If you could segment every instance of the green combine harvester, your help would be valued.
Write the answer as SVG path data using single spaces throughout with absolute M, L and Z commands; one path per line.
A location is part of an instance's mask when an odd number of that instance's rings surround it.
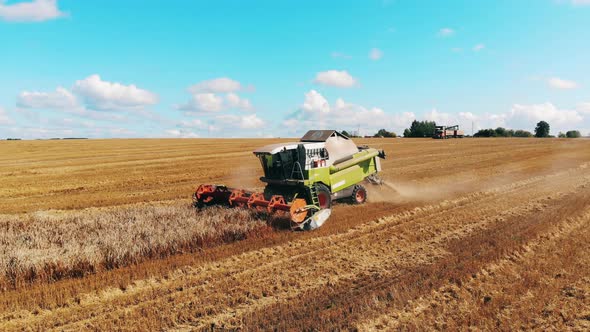
M 267 184 L 263 192 L 253 192 L 242 189 L 230 188 L 223 185 L 204 184 L 199 186 L 193 196 L 194 205 L 199 208 L 212 205 L 227 205 L 233 207 L 244 207 L 271 214 L 277 212 L 289 213 L 292 229 L 309 230 L 319 227 L 330 217 L 332 202 L 336 200 L 348 200 L 355 204 L 363 204 L 367 198 L 367 192 L 362 183 L 381 184 L 382 182 L 376 174 L 381 170 L 380 158 L 385 159 L 385 152 L 365 146 L 358 146 L 346 136 L 334 130 L 310 130 L 297 142 L 274 144 L 261 147 L 253 152 L 260 160 L 264 173 L 260 180 Z

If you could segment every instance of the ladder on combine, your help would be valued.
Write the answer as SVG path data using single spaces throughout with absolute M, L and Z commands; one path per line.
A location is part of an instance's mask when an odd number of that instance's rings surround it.
M 313 184 L 309 184 L 308 187 L 310 195 L 311 200 L 311 204 L 310 205 L 317 207 L 319 210 L 320 205 L 319 203 L 319 199 L 316 186 Z
M 291 174 L 291 178 L 294 179 L 298 179 L 305 180 L 305 178 L 301 164 L 297 161 L 296 161 L 293 166 Z

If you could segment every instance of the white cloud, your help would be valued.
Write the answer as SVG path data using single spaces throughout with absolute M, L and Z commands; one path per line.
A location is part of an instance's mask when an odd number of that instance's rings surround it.
M 484 49 L 485 48 L 485 44 L 479 43 L 480 44 L 476 44 L 473 48 L 473 51 L 478 52 Z
M 254 110 L 250 100 L 241 97 L 235 92 L 240 91 L 253 91 L 254 87 L 249 87 L 245 88 L 240 82 L 224 77 L 200 82 L 191 86 L 187 89 L 192 95 L 190 101 L 183 105 L 177 106 L 178 109 L 189 111 L 206 112 L 217 112 L 225 110 L 229 108 L 238 109 L 249 111 Z M 225 96 L 221 95 L 225 92 Z
M 464 119 L 472 121 L 477 119 L 477 116 L 474 114 L 470 112 L 459 112 L 459 117 Z
M 316 83 L 324 85 L 344 88 L 348 88 L 357 85 L 357 80 L 350 75 L 347 71 L 343 70 L 344 71 L 332 70 L 322 72 L 318 72 L 314 81 Z
M 476 123 L 475 129 L 490 128 L 505 127 L 507 126 L 507 119 L 509 118 L 509 114 L 506 113 L 494 114 L 487 113 L 477 119 L 475 123 Z M 525 128 L 516 127 L 516 128 L 508 125 L 512 129 L 523 129 Z
M 563 79 L 557 77 L 553 77 L 548 79 L 547 80 L 547 84 L 551 87 L 557 89 L 576 89 L 579 85 L 574 81 Z
M 68 90 L 62 87 L 58 87 L 54 92 L 46 92 L 24 91 L 20 93 L 17 99 L 17 105 L 20 107 L 42 109 L 71 109 L 79 107 L 78 99 Z
M 203 81 L 193 85 L 188 88 L 189 92 L 194 94 L 199 93 L 223 93 L 236 92 L 244 89 L 241 83 L 232 79 L 224 77 Z
M 7 21 L 22 22 L 37 22 L 54 19 L 66 16 L 66 13 L 60 11 L 57 5 L 57 0 L 35 0 L 27 2 L 21 2 L 7 5 L 4 0 L 0 0 L 0 18 Z
M 312 90 L 305 94 L 305 99 L 299 111 L 295 112 L 282 122 L 283 126 L 289 129 L 289 134 L 298 135 L 306 128 L 316 128 L 356 130 L 360 126 L 362 134 L 372 135 L 379 129 L 384 128 L 398 132 L 403 131 L 404 126 L 408 126 L 411 121 L 415 119 L 415 115 L 410 112 L 392 114 L 385 112 L 382 108 L 374 107 L 368 108 L 357 104 L 346 102 L 341 98 L 337 98 L 332 107 L 323 95 L 314 90 Z
M 165 132 L 166 136 L 170 137 L 179 138 L 197 138 L 201 137 L 198 134 L 191 131 L 182 130 L 176 129 L 172 129 L 170 130 L 166 130 Z
M 580 103 L 577 108 L 578 111 L 584 114 L 586 114 L 590 115 L 590 102 L 583 102 L 585 103 Z
M 5 110 L 1 107 L 0 108 L 0 125 L 10 125 L 14 123 L 14 121 L 10 118 Z
M 513 105 L 512 109 L 507 119 L 508 123 L 516 128 L 521 127 L 534 127 L 535 124 L 541 120 L 546 121 L 551 125 L 558 129 L 566 129 L 568 130 L 577 127 L 583 120 L 582 115 L 575 110 L 570 110 L 560 109 L 551 103 L 547 102 L 546 103 L 540 104 L 525 105 L 517 104 Z
M 231 108 L 251 111 L 254 109 L 251 103 L 248 99 L 245 99 L 234 93 L 229 93 L 225 95 L 225 99 L 220 95 L 213 93 L 198 93 L 192 95 L 191 100 L 187 103 L 178 107 L 178 109 L 187 111 L 208 112 L 219 112 Z
M 179 107 L 179 109 L 184 110 L 192 111 L 215 112 L 220 112 L 223 108 L 223 98 L 213 93 L 199 93 L 193 95 L 190 101 L 186 104 Z
M 177 137 L 181 135 L 181 134 L 180 130 L 174 129 L 170 130 L 166 130 L 165 133 L 171 136 Z
M 122 115 L 118 114 L 97 111 L 89 109 L 81 103 L 75 95 L 69 90 L 63 87 L 59 87 L 53 92 L 24 91 L 19 94 L 17 98 L 17 102 L 18 110 L 24 115 L 29 117 L 38 118 L 24 110 L 27 109 L 57 110 L 66 113 L 95 120 L 116 121 L 121 121 L 125 119 Z
M 159 101 L 157 95 L 147 90 L 141 89 L 134 85 L 123 85 L 116 82 L 114 83 L 102 80 L 99 75 L 95 74 L 81 80 L 76 81 L 73 88 L 73 92 L 83 97 L 86 102 L 90 107 L 102 110 L 141 110 L 146 106 L 155 104 Z
M 447 27 L 448 28 L 443 28 L 438 31 L 437 35 L 444 38 L 453 36 L 455 34 L 455 30 Z
M 236 94 L 234 93 L 228 93 L 226 96 L 226 100 L 230 108 L 236 108 L 249 111 L 253 109 L 251 102 L 247 99 L 242 98 Z
M 330 113 L 329 118 L 323 120 L 337 127 L 354 128 L 360 125 L 366 134 L 373 134 L 379 129 L 383 128 L 395 131 L 399 133 L 403 126 L 408 125 L 415 117 L 413 113 L 407 112 L 392 114 L 385 112 L 382 108 L 374 107 L 369 108 L 361 105 L 345 102 L 342 98 L 338 98 L 335 103 L 333 108 Z
M 532 132 L 538 122 L 542 120 L 548 122 L 551 126 L 553 132 L 571 130 L 580 127 L 584 120 L 581 111 L 560 109 L 551 103 L 529 105 L 515 104 L 512 106 L 511 110 L 503 113 L 492 114 L 488 113 L 477 115 L 470 112 L 450 113 L 439 112 L 438 110 L 434 109 L 424 114 L 424 119 L 437 122 L 437 124 L 446 125 L 453 125 L 458 124 L 466 133 L 470 133 L 472 124 L 475 131 L 486 128 L 490 128 L 505 127 L 511 129 L 520 129 L 527 130 Z
M 107 121 L 115 121 L 120 122 L 126 120 L 126 117 L 120 114 L 113 113 L 109 112 L 103 112 L 99 111 L 89 110 L 83 107 L 71 109 L 64 109 L 63 111 L 67 113 L 76 115 L 82 117 L 88 118 L 96 120 Z
M 259 118 L 258 118 L 256 114 L 244 115 L 246 116 L 233 115 L 227 114 L 229 115 L 220 115 L 215 118 L 220 122 L 226 124 L 231 124 L 235 129 L 235 125 L 241 129 L 259 129 L 265 127 L 266 125 L 265 121 Z
M 103 82 L 98 75 L 92 75 L 85 79 L 77 81 L 71 90 L 60 86 L 51 92 L 29 91 L 22 91 L 17 98 L 18 111 L 29 118 L 38 119 L 38 115 L 25 110 L 30 109 L 53 110 L 95 120 L 108 121 L 125 121 L 128 114 L 120 114 L 113 112 L 103 112 L 107 110 L 133 111 L 133 116 L 140 116 L 145 119 L 162 120 L 156 113 L 147 110 L 143 107 L 157 102 L 157 97 L 148 91 L 140 89 L 133 85 L 125 86 L 118 83 Z
M 319 93 L 315 90 L 311 90 L 305 94 L 305 99 L 302 108 L 304 111 L 311 112 L 319 112 L 326 113 L 330 111 L 330 106 L 327 100 Z
M 571 0 L 571 3 L 574 5 L 579 5 L 581 6 L 586 5 L 590 5 L 590 0 Z
M 194 119 L 190 120 L 185 120 L 181 121 L 180 126 L 184 127 L 193 128 L 206 129 L 207 127 L 206 123 L 199 119 Z
M 265 126 L 265 122 L 261 119 L 256 116 L 256 114 L 250 114 L 252 115 L 243 116 L 241 119 L 240 124 L 240 128 L 247 129 L 256 129 L 261 128 Z
M 434 121 L 438 124 L 445 125 L 455 125 L 457 121 L 456 116 L 453 114 L 442 112 L 440 112 L 435 108 L 430 111 L 424 114 L 424 119 L 430 121 Z
M 372 48 L 369 53 L 369 57 L 370 59 L 375 61 L 380 60 L 383 56 L 384 55 L 383 53 L 380 49 L 376 48 Z
M 509 110 L 502 113 L 491 113 L 477 114 L 470 112 L 447 113 L 439 111 L 435 108 L 417 117 L 413 112 L 389 113 L 378 107 L 369 107 L 347 102 L 341 98 L 336 99 L 331 105 L 318 91 L 312 90 L 306 94 L 305 101 L 299 111 L 293 113 L 281 123 L 288 130 L 291 135 L 301 134 L 302 128 L 314 127 L 318 128 L 356 130 L 360 127 L 361 135 L 372 135 L 379 129 L 384 128 L 402 134 L 404 129 L 409 127 L 413 119 L 435 121 L 441 125 L 459 125 L 466 133 L 471 134 L 472 125 L 474 131 L 485 128 L 492 128 L 503 127 L 511 129 L 523 129 L 533 132 L 536 123 L 542 120 L 547 121 L 551 126 L 552 133 L 562 131 L 578 129 L 583 131 L 590 127 L 587 120 L 590 119 L 590 103 L 581 103 L 575 110 L 561 109 L 550 103 L 528 105 L 516 104 Z

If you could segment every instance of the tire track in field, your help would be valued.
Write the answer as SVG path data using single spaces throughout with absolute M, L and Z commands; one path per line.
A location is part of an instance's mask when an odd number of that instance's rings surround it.
M 500 220 L 491 227 L 464 237 L 451 240 L 445 247 L 451 254 L 430 265 L 419 265 L 391 273 L 359 275 L 356 279 L 344 282 L 329 289 L 323 289 L 321 293 L 309 292 L 303 294 L 293 301 L 278 304 L 246 317 L 239 323 L 248 329 L 262 329 L 265 325 L 283 329 L 293 329 L 308 330 L 320 327 L 327 330 L 354 329 L 352 323 L 357 320 L 379 314 L 388 308 L 399 310 L 415 299 L 450 281 L 460 283 L 463 279 L 480 270 L 482 264 L 499 259 L 504 253 L 514 249 L 531 238 L 551 227 L 554 221 L 544 215 L 557 215 L 564 212 L 570 213 L 576 211 L 570 204 L 570 199 L 582 194 L 585 200 L 590 199 L 590 190 L 586 190 L 582 193 L 573 192 L 564 196 L 559 200 L 552 200 L 552 205 L 544 204 L 525 216 L 514 215 L 507 219 Z
M 277 296 L 266 298 L 258 305 L 251 303 L 243 304 L 219 315 L 213 316 L 195 327 L 204 328 L 211 325 L 227 327 L 227 322 L 235 321 L 235 326 L 240 326 L 240 320 L 245 316 L 260 311 L 264 311 L 267 306 L 280 303 L 287 303 L 296 299 L 302 294 L 334 285 L 339 282 L 353 280 L 359 275 L 388 274 L 393 278 L 400 276 L 399 272 L 391 274 L 391 270 L 403 271 L 419 265 L 429 265 L 451 254 L 440 246 L 446 242 L 464 237 L 488 227 L 500 218 L 507 216 L 523 216 L 540 207 L 549 199 L 545 198 L 538 201 L 531 202 L 507 210 L 503 213 L 493 216 L 488 216 L 474 224 L 466 223 L 462 227 L 441 233 L 427 240 L 416 242 L 410 242 L 406 239 L 400 238 L 396 239 L 395 246 L 404 245 L 404 247 L 395 249 L 392 247 L 386 248 L 382 246 L 375 250 L 368 246 L 359 246 L 358 250 L 362 251 L 362 255 L 357 253 L 353 265 L 348 265 L 344 271 L 339 271 L 336 278 L 329 278 L 326 282 L 317 279 L 308 285 L 297 285 L 297 292 L 291 292 L 283 297 Z M 330 261 L 343 262 L 348 263 L 346 258 L 339 257 L 340 261 L 331 256 Z M 387 251 L 395 252 L 395 256 L 387 255 Z M 380 284 L 371 284 L 363 286 L 369 288 Z M 388 243 L 394 240 L 390 238 L 384 241 Z M 550 199 L 558 199 L 559 194 Z M 344 256 L 349 256 L 350 252 L 346 252 Z
M 106 295 L 98 299 L 88 299 L 88 311 L 83 310 L 84 302 L 80 307 L 59 309 L 42 316 L 43 322 L 52 314 L 59 316 L 81 308 L 79 315 L 73 315 L 72 319 L 77 320 L 92 313 L 96 317 L 81 324 L 117 316 L 108 311 L 116 308 L 108 307 L 101 313 L 93 304 L 105 305 L 111 303 L 113 307 L 121 306 L 123 312 L 144 309 L 158 304 L 161 298 L 166 297 L 174 303 L 181 299 L 189 304 L 190 298 L 202 291 L 205 296 L 215 290 L 206 287 L 206 283 L 210 282 L 218 276 L 237 287 L 244 286 L 246 278 L 249 274 L 252 280 L 264 279 L 264 274 L 272 274 L 274 268 L 284 271 L 294 264 L 300 267 L 305 267 L 304 271 L 313 272 L 313 255 L 304 252 L 310 249 L 338 252 L 342 248 L 354 248 L 367 239 L 377 240 L 391 233 L 392 236 L 400 230 L 395 228 L 400 225 L 409 224 L 420 229 L 432 219 L 432 214 L 441 214 L 456 209 L 464 209 L 466 217 L 475 212 L 493 213 L 500 206 L 509 206 L 518 197 L 524 197 L 530 190 L 531 194 L 551 178 L 565 175 L 569 178 L 569 171 L 548 176 L 536 177 L 485 193 L 479 193 L 455 200 L 446 202 L 389 218 L 384 218 L 380 221 L 359 227 L 343 234 L 322 238 L 315 238 L 297 243 L 293 243 L 276 248 L 265 249 L 231 258 L 206 268 L 188 269 L 170 277 L 170 280 L 155 284 L 148 282 L 143 286 L 139 286 L 123 294 L 112 294 L 110 298 Z M 410 238 L 410 241 L 423 241 L 433 234 L 441 233 L 436 225 L 418 235 L 423 239 L 418 237 Z M 495 200 L 497 205 L 488 207 L 478 207 L 476 203 L 480 203 L 485 200 Z M 247 296 L 242 301 L 226 302 L 230 305 L 253 304 Z M 303 271 L 298 271 L 292 274 L 281 275 L 281 281 L 289 280 Z M 233 273 L 247 268 L 252 267 L 237 278 L 231 278 Z M 53 321 L 57 324 L 67 324 L 67 317 Z M 150 294 L 137 297 L 134 294 L 145 293 L 146 289 L 153 289 Z M 289 288 L 303 288 L 304 284 L 285 285 Z M 213 296 L 204 298 L 208 303 L 220 299 Z M 175 290 L 176 286 L 186 284 L 187 279 L 191 279 L 189 285 Z M 275 256 L 283 256 L 282 261 L 274 262 Z M 157 299 L 144 304 L 142 301 L 153 297 Z M 414 222 L 410 219 L 422 217 L 421 222 Z M 134 307 L 123 308 L 134 302 L 138 304 Z M 177 317 L 172 323 L 186 318 Z M 362 268 L 369 268 L 374 265 L 368 264 Z M 389 248 L 382 246 L 374 250 Z M 507 197 L 510 192 L 514 198 Z M 447 226 L 453 233 L 453 227 Z M 533 184 L 538 187 L 530 189 Z M 268 264 L 260 264 L 266 260 Z M 527 202 L 524 198 L 520 203 Z M 371 254 L 377 253 L 367 250 Z M 300 262 L 303 258 L 308 260 Z M 257 285 L 245 285 L 249 287 Z M 252 297 L 256 300 L 256 294 Z
M 455 327 L 466 326 L 477 321 L 481 324 L 481 316 L 476 315 L 483 310 L 491 311 L 481 306 L 485 296 L 498 293 L 493 290 L 494 286 L 500 288 L 499 292 L 506 292 L 523 279 L 522 272 L 527 273 L 533 264 L 538 264 L 540 257 L 547 262 L 547 257 L 542 255 L 551 255 L 553 260 L 559 261 L 565 241 L 569 243 L 573 242 L 578 247 L 590 234 L 590 206 L 581 211 L 581 215 L 574 218 L 565 216 L 554 225 L 550 229 L 506 255 L 500 260 L 489 263 L 459 286 L 455 284 L 448 284 L 441 287 L 407 306 L 402 310 L 390 310 L 378 317 L 362 321 L 356 324 L 358 329 L 365 331 L 417 328 L 423 330 L 445 328 L 441 325 L 451 318 L 455 320 Z M 478 326 L 481 328 L 492 329 L 498 327 L 497 322 L 510 322 L 511 314 L 509 309 L 506 315 L 502 315 L 498 307 L 495 315 L 501 315 L 498 319 Z M 510 307 L 514 307 L 523 302 L 530 302 L 532 287 L 525 287 L 526 292 L 519 297 L 510 296 Z M 552 268 L 553 272 L 564 272 L 568 267 L 561 264 L 555 264 Z M 588 256 L 583 254 L 579 257 L 588 260 Z M 447 325 L 446 328 L 454 328 Z
M 407 255 L 423 250 L 425 246 L 441 243 L 451 239 L 455 236 L 463 236 L 483 228 L 490 223 L 507 215 L 512 216 L 525 214 L 533 209 L 539 209 L 539 202 L 550 200 L 563 196 L 563 192 L 540 200 L 537 202 L 527 202 L 525 206 L 517 206 L 494 216 L 487 217 L 480 221 L 474 224 L 467 223 L 463 223 L 464 227 L 448 233 L 438 233 L 437 230 L 429 233 L 436 236 L 428 241 L 407 244 L 408 246 L 402 249 L 397 249 L 398 256 L 410 258 L 414 262 L 426 263 L 440 256 L 434 253 L 429 253 L 417 255 Z M 367 252 L 371 256 L 372 252 L 372 248 L 361 248 L 359 245 L 359 249 L 363 252 L 354 254 L 360 257 L 356 267 L 363 266 Z M 346 278 L 357 273 L 359 271 L 352 273 L 340 273 L 337 278 L 331 278 L 327 284 L 335 282 L 339 279 Z M 431 219 L 437 215 L 448 213 L 454 213 L 450 210 L 427 216 Z M 245 308 L 251 309 L 252 305 L 250 304 L 242 306 L 241 311 Z M 387 237 L 387 234 L 379 233 L 379 237 Z M 325 284 L 317 285 L 317 280 L 315 288 L 319 288 Z M 264 303 L 267 305 L 271 302 L 265 299 Z M 407 239 L 402 238 L 401 241 L 406 243 Z M 348 267 L 352 270 L 355 270 L 353 265 Z M 368 264 L 374 266 L 373 261 Z M 298 296 L 291 294 L 290 297 Z M 505 190 L 504 194 L 509 193 Z M 221 314 L 227 317 L 227 314 Z M 401 263 L 398 267 L 402 267 Z M 391 238 L 386 241 L 391 241 Z

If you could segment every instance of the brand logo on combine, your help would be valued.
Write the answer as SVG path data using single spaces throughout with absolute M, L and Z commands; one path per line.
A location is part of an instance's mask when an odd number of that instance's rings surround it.
M 341 180 L 343 181 L 340 181 L 334 184 L 333 187 L 334 189 L 342 186 L 347 182 L 345 180 Z

